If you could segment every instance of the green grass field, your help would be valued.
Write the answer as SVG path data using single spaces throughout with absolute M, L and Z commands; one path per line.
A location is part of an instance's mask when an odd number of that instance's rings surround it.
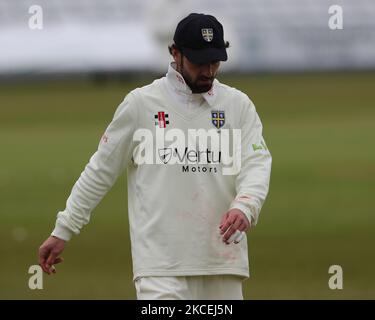
M 285 75 L 227 76 L 221 80 L 240 89 L 252 96 L 264 126 L 264 135 L 273 156 L 273 168 L 270 193 L 262 212 L 258 226 L 251 231 L 249 236 L 251 277 L 244 285 L 245 299 L 375 299 L 375 150 L 373 146 L 375 135 L 375 73 L 361 74 L 313 74 Z M 0 85 L 0 134 L 1 138 L 0 203 L 0 299 L 134 299 L 127 215 L 126 176 L 122 176 L 94 212 L 90 224 L 68 244 L 64 254 L 65 262 L 59 266 L 56 276 L 44 277 L 44 290 L 33 290 L 28 289 L 28 266 L 37 263 L 37 249 L 52 230 L 57 212 L 62 209 L 73 185 L 96 147 L 118 104 L 132 88 L 148 83 L 149 80 L 127 83 L 115 82 L 100 86 L 89 83 L 39 83 L 24 85 Z M 335 264 L 342 265 L 344 273 L 344 290 L 330 290 L 328 286 L 328 267 Z

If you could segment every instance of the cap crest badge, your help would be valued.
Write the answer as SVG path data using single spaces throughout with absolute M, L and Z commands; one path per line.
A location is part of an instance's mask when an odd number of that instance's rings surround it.
M 205 41 L 210 42 L 213 40 L 213 29 L 211 28 L 205 28 L 201 29 L 202 36 Z

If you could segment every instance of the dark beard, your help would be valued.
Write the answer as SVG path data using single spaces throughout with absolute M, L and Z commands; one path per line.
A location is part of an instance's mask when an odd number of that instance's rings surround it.
M 191 78 L 183 72 L 182 75 L 184 79 L 186 84 L 188 85 L 192 92 L 193 93 L 204 93 L 209 91 L 212 87 L 213 79 L 210 80 L 212 80 L 211 84 L 207 85 L 198 85 L 197 82 L 199 79 L 195 82 L 193 82 Z

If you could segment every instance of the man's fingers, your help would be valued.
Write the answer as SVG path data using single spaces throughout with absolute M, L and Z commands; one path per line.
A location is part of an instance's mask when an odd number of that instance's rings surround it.
M 224 233 L 222 237 L 222 241 L 226 243 L 226 244 L 230 244 L 228 242 L 228 240 L 232 235 L 235 231 L 231 226 L 230 229 L 229 227 L 225 233 Z
M 59 253 L 59 252 L 54 251 L 52 250 L 49 255 L 48 259 L 42 264 L 41 265 L 43 271 L 50 275 L 52 273 L 56 273 L 56 268 L 55 270 L 54 264 L 57 264 L 62 262 L 64 260 L 60 257 L 57 257 Z
M 46 272 L 45 267 L 46 260 L 42 258 L 39 259 L 39 264 L 42 268 L 44 272 Z
M 231 243 L 236 239 L 240 232 L 239 230 L 235 230 L 231 236 L 230 236 L 228 240 L 225 241 L 226 244 L 230 244 Z
M 52 273 L 55 274 L 56 272 L 56 267 L 55 269 L 54 265 L 52 265 L 49 270 L 51 274 Z
M 238 243 L 242 240 L 244 236 L 246 231 L 249 227 L 249 222 L 246 216 L 239 210 L 234 209 L 228 212 L 223 216 L 221 221 L 220 228 L 221 233 L 223 242 L 229 244 L 233 242 Z
M 63 258 L 59 257 L 64 249 L 65 241 L 56 237 L 50 236 L 41 246 L 38 253 L 39 263 L 45 273 L 49 274 L 57 272 L 56 271 L 53 265 L 63 262 Z
M 228 240 L 229 243 L 233 242 L 237 243 L 241 240 L 237 241 L 237 239 L 242 235 L 244 230 L 246 229 L 246 225 L 242 219 L 237 219 L 234 225 L 232 226 L 235 231 L 232 236 L 232 238 Z
M 49 271 L 47 267 L 46 266 L 46 262 L 48 255 L 48 250 L 45 248 L 41 247 L 39 250 L 39 265 L 42 267 L 43 271 L 49 274 Z
M 250 228 L 245 224 L 241 224 L 241 226 L 237 229 L 244 232 L 248 232 L 246 231 Z
M 246 232 L 247 228 L 248 228 L 246 222 L 245 223 L 242 219 L 242 222 L 238 228 L 237 229 L 242 232 L 242 231 Z
M 244 223 L 242 218 L 238 216 L 236 216 L 234 221 L 231 226 L 228 230 L 223 236 L 223 240 L 224 242 L 228 241 L 233 234 L 238 230 L 243 231 L 240 229 Z M 229 242 L 231 242 L 230 240 Z
M 225 234 L 223 233 L 227 232 L 228 228 L 233 224 L 236 217 L 237 216 L 230 215 L 229 214 L 227 218 L 222 225 L 221 230 L 221 234 Z
M 45 272 L 49 274 L 53 273 L 54 274 L 56 273 L 56 269 L 54 265 L 58 264 L 64 261 L 63 258 L 59 257 L 60 258 L 56 258 L 52 264 L 49 264 L 45 263 L 43 267 L 42 265 L 42 268 Z
M 224 214 L 221 220 L 219 228 L 221 229 L 223 225 L 228 217 L 229 213 L 228 212 Z
M 234 228 L 234 230 L 238 230 L 242 225 L 243 224 L 243 220 L 239 217 L 238 216 L 232 225 L 232 228 Z
M 58 264 L 64 261 L 65 260 L 61 257 L 57 257 L 59 258 L 56 258 L 53 264 L 54 265 Z
M 235 244 L 237 244 L 244 238 L 245 234 L 245 233 L 246 232 L 242 231 L 240 232 L 236 235 L 236 236 L 233 241 L 234 241 Z
M 46 266 L 44 262 L 43 264 L 39 264 L 41 267 L 43 271 L 44 272 L 48 274 L 50 274 L 49 270 Z
M 242 216 L 235 216 L 235 220 L 234 221 L 223 235 L 223 241 L 227 244 L 229 244 L 233 242 L 237 244 L 238 243 L 243 239 L 245 232 L 248 228 L 248 224 L 247 223 Z
M 45 264 L 47 269 L 50 270 L 52 265 L 53 265 L 58 258 L 58 256 L 60 253 L 60 251 L 58 251 L 52 250 L 50 253 L 48 258 Z
M 46 261 L 48 255 L 48 251 L 46 250 L 47 249 L 41 246 L 39 249 L 38 253 L 39 263 L 42 264 Z
M 232 209 L 223 216 L 221 221 L 220 228 L 221 233 L 223 242 L 229 244 L 233 242 L 237 244 L 243 239 L 247 230 L 250 226 L 250 222 L 243 212 L 237 209 Z

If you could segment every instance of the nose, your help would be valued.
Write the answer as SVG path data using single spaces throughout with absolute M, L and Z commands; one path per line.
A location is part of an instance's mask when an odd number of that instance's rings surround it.
M 203 74 L 205 77 L 209 77 L 210 78 L 214 76 L 214 63 L 208 63 L 203 66 Z

